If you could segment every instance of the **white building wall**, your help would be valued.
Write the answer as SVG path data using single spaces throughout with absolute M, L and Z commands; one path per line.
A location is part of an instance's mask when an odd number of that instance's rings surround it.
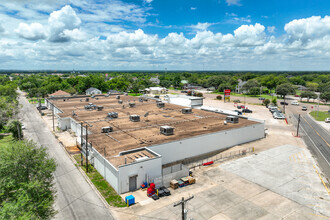
M 58 123 L 58 127 L 62 130 L 66 130 L 71 128 L 71 118 L 62 118 L 58 116 L 57 117 Z
M 183 98 L 177 97 L 178 98 L 173 97 L 170 97 L 169 96 L 168 101 L 170 104 L 174 104 L 186 107 L 191 107 L 191 100 L 187 98 Z
M 119 174 L 119 193 L 124 193 L 129 191 L 129 177 L 137 175 L 137 187 L 138 189 L 141 184 L 149 179 L 154 179 L 158 177 L 161 177 L 162 163 L 162 158 L 160 157 L 155 157 L 157 158 L 150 159 L 143 161 L 125 165 L 121 166 L 118 168 Z
M 163 144 L 147 147 L 150 149 L 161 155 L 163 164 L 166 164 L 193 157 L 234 146 L 237 145 L 248 142 L 263 138 L 264 136 L 264 123 L 244 127 L 208 134 L 198 136 L 190 138 Z

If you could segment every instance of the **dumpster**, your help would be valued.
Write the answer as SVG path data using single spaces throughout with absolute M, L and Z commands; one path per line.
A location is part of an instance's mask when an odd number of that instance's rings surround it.
M 129 206 L 135 204 L 135 197 L 132 195 L 127 196 L 125 197 L 125 201 L 128 207 Z

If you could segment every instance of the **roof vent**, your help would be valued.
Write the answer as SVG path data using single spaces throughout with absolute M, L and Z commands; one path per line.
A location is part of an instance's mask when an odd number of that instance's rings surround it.
M 157 102 L 157 107 L 162 108 L 166 107 L 165 106 L 165 103 L 161 102 Z
M 192 109 L 190 108 L 184 108 L 181 110 L 183 114 L 188 114 L 192 113 Z
M 88 110 L 93 110 L 97 108 L 97 106 L 92 103 L 88 103 L 90 104 L 84 106 L 85 109 Z
M 120 99 L 120 96 L 118 95 L 117 94 L 116 99 Z
M 124 102 L 122 100 L 118 100 L 118 103 L 121 104 Z
M 131 107 L 134 107 L 135 105 L 135 103 L 129 103 L 130 108 Z
M 238 117 L 232 116 L 227 116 L 226 118 L 226 122 L 229 123 L 238 123 L 239 119 Z
M 97 110 L 100 111 L 104 110 L 103 109 L 103 106 L 97 106 Z
M 116 112 L 109 112 L 107 116 L 109 118 L 118 118 L 118 113 Z
M 160 133 L 166 135 L 166 136 L 173 135 L 174 133 L 174 128 L 170 126 L 161 126 L 160 129 Z
M 113 131 L 113 128 L 110 126 L 106 127 L 102 127 L 101 132 L 104 133 L 108 133 Z
M 140 116 L 138 115 L 130 115 L 130 121 L 135 122 L 139 122 L 140 120 Z
M 88 102 L 89 102 L 89 98 L 86 98 L 85 101 Z
M 143 102 L 143 99 L 141 98 L 139 98 L 139 102 Z

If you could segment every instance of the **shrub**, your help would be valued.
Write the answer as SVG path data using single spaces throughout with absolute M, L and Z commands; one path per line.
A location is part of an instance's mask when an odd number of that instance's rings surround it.
M 222 100 L 222 96 L 220 95 L 219 95 L 215 97 L 217 98 L 215 99 Z
M 195 96 L 199 97 L 203 97 L 203 93 L 196 93 Z
M 268 105 L 270 104 L 270 100 L 269 99 L 265 99 L 263 103 L 263 104 L 267 106 Z
M 233 100 L 234 103 L 238 103 L 242 102 L 238 99 Z

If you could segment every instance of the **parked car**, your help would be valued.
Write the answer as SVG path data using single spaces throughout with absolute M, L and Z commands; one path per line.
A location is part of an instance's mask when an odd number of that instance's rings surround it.
M 302 111 L 307 111 L 307 107 L 306 106 L 302 106 Z
M 46 110 L 48 108 L 45 106 L 38 106 L 37 109 L 40 110 Z
M 291 105 L 295 105 L 299 106 L 299 102 L 297 101 L 293 101 L 292 100 Z
M 288 105 L 288 103 L 286 102 L 280 102 L 281 105 Z
M 187 91 L 186 90 L 182 90 L 181 93 L 187 93 Z
M 235 110 L 233 111 L 238 113 L 238 115 L 242 115 L 242 112 L 238 110 Z
M 330 122 L 330 118 L 326 118 L 325 121 L 325 123 L 329 123 Z
M 242 112 L 247 113 L 252 113 L 252 110 L 245 108 L 242 110 Z
M 259 97 L 259 100 L 265 100 L 265 98 L 263 97 Z
M 280 113 L 280 115 L 279 113 L 276 117 L 276 119 L 285 119 L 285 116 L 284 115 Z
M 244 109 L 246 107 L 243 105 L 237 105 L 237 108 L 240 109 Z

